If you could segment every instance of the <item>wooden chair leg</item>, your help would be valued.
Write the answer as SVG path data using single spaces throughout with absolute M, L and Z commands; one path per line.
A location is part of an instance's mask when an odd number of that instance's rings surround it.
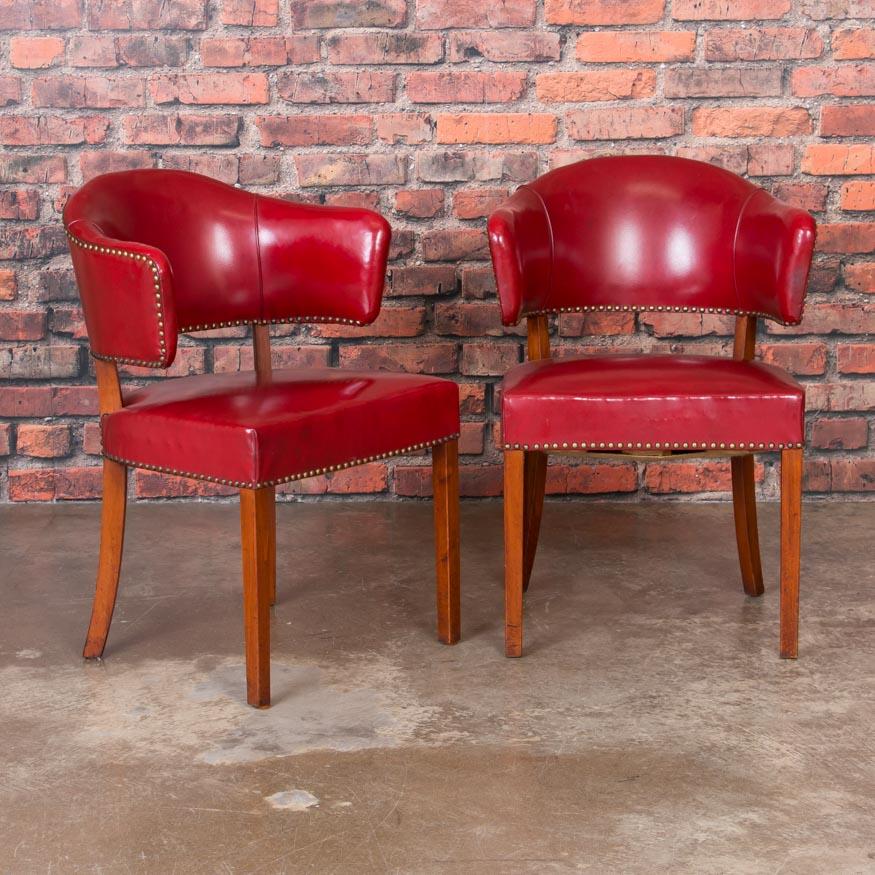
M 267 487 L 270 494 L 269 500 L 266 501 L 267 507 L 267 518 L 266 522 L 267 532 L 267 537 L 264 542 L 267 555 L 265 559 L 268 566 L 269 588 L 269 605 L 274 606 L 277 600 L 276 579 L 276 514 L 275 487 Z
M 511 450 L 504 452 L 504 528 L 505 550 L 505 653 L 509 658 L 522 656 L 523 624 L 524 531 L 525 451 Z
M 744 591 L 749 596 L 761 596 L 764 591 L 758 535 L 755 487 L 755 469 L 754 456 L 749 454 L 742 456 L 734 456 L 731 460 L 733 504 L 738 552 Z
M 99 557 L 96 587 L 90 622 L 83 654 L 84 658 L 98 658 L 102 656 L 110 627 L 117 595 L 123 549 L 126 510 L 127 466 L 109 459 L 103 459 L 103 489 Z
M 270 532 L 271 510 L 274 498 L 273 488 L 267 487 L 258 489 L 240 489 L 240 497 L 243 573 L 243 600 L 247 693 L 247 702 L 254 707 L 264 708 L 270 706 L 270 604 L 271 568 L 274 539 Z
M 780 654 L 782 658 L 795 659 L 798 654 L 799 590 L 801 549 L 801 515 L 803 452 L 802 448 L 784 449 L 781 454 L 781 546 L 780 569 Z
M 436 584 L 438 638 L 444 644 L 456 644 L 460 639 L 460 570 L 458 440 L 453 440 L 435 446 L 432 451 L 432 463 L 437 585 Z
M 546 480 L 548 454 L 539 452 L 525 452 L 524 537 L 524 563 L 523 590 L 527 592 L 537 549 L 543 508 Z

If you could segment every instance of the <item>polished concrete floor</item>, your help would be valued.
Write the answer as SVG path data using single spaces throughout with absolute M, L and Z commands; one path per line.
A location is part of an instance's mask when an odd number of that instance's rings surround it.
M 0 873 L 554 873 L 869 873 L 875 871 L 875 778 L 873 774 L 873 611 L 875 503 L 806 505 L 801 650 L 797 663 L 777 659 L 777 506 L 760 508 L 766 596 L 753 601 L 741 593 L 730 505 L 549 503 L 526 613 L 526 656 L 512 662 L 502 657 L 501 506 L 490 502 L 463 506 L 463 642 L 450 649 L 433 640 L 431 505 L 424 503 L 321 503 L 278 508 L 279 599 L 272 625 L 274 707 L 262 713 L 244 706 L 237 506 L 148 504 L 130 511 L 122 589 L 105 660 L 87 665 L 79 655 L 88 616 L 96 552 L 97 506 L 0 507 Z

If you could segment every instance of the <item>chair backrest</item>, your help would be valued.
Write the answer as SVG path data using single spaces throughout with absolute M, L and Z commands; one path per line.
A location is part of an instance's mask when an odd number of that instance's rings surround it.
M 489 237 L 504 322 L 513 325 L 525 314 L 582 310 L 647 310 L 714 312 L 764 316 L 787 324 L 800 321 L 816 226 L 810 214 L 780 202 L 764 190 L 727 171 L 702 162 L 663 156 L 620 156 L 583 161 L 553 171 L 522 187 L 489 218 Z
M 174 358 L 177 332 L 251 323 L 286 321 L 335 321 L 364 324 L 374 320 L 379 312 L 391 231 L 382 216 L 367 210 L 301 204 L 256 195 L 197 174 L 168 170 L 139 170 L 102 175 L 90 181 L 71 197 L 63 211 L 93 354 L 98 357 L 166 368 Z

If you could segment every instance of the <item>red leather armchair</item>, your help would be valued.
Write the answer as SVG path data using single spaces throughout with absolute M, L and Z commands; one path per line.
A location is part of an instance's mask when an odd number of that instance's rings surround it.
M 505 517 L 506 655 L 522 655 L 522 598 L 532 571 L 541 520 L 548 453 L 553 452 L 646 457 L 730 456 L 736 532 L 744 591 L 754 597 L 763 593 L 755 507 L 754 452 L 781 452 L 781 511 L 780 654 L 789 659 L 797 656 L 804 389 L 779 368 L 753 361 L 757 319 L 764 318 L 791 325 L 800 322 L 816 227 L 810 214 L 782 203 L 760 188 L 724 170 L 700 162 L 661 156 L 595 158 L 558 169 L 521 188 L 488 219 L 489 240 L 504 324 L 513 325 L 525 314 L 528 328 L 528 361 L 507 373 L 502 387 L 502 436 L 505 466 Z M 552 360 L 549 347 L 548 314 L 573 311 L 643 311 L 735 314 L 736 327 L 733 359 L 694 355 L 592 355 Z
M 458 464 L 458 390 L 453 382 L 423 376 L 324 369 L 271 370 L 268 325 L 274 322 L 339 322 L 365 326 L 379 313 L 391 228 L 382 217 L 368 210 L 303 205 L 251 194 L 199 175 L 169 170 L 140 170 L 103 175 L 88 183 L 68 200 L 64 218 L 98 381 L 104 460 L 104 487 L 100 555 L 95 599 L 84 655 L 97 658 L 103 654 L 117 593 L 123 541 L 128 467 L 138 467 L 231 485 L 240 490 L 247 698 L 253 706 L 269 706 L 269 607 L 275 600 L 275 485 L 431 446 L 434 476 L 439 640 L 449 644 L 459 639 Z M 174 362 L 178 333 L 253 324 L 255 371 L 229 375 L 206 375 L 159 381 L 133 391 L 122 391 L 116 365 L 126 363 L 162 369 Z

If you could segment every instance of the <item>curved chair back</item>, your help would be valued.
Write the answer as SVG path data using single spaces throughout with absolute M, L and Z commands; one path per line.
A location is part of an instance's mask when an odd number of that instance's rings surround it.
M 166 368 L 174 359 L 177 332 L 244 324 L 286 321 L 333 321 L 365 324 L 374 320 L 379 312 L 391 231 L 385 219 L 369 210 L 301 204 L 256 195 L 197 174 L 158 169 L 111 173 L 93 179 L 71 197 L 63 212 L 93 355 L 100 358 Z
M 666 156 L 621 156 L 582 161 L 548 173 L 520 189 L 489 218 L 489 238 L 504 324 L 516 324 L 522 315 L 579 310 L 651 310 L 731 313 L 766 317 L 785 323 L 797 323 L 801 315 L 815 235 L 815 223 L 809 213 L 782 203 L 762 189 L 729 172 L 702 162 Z

